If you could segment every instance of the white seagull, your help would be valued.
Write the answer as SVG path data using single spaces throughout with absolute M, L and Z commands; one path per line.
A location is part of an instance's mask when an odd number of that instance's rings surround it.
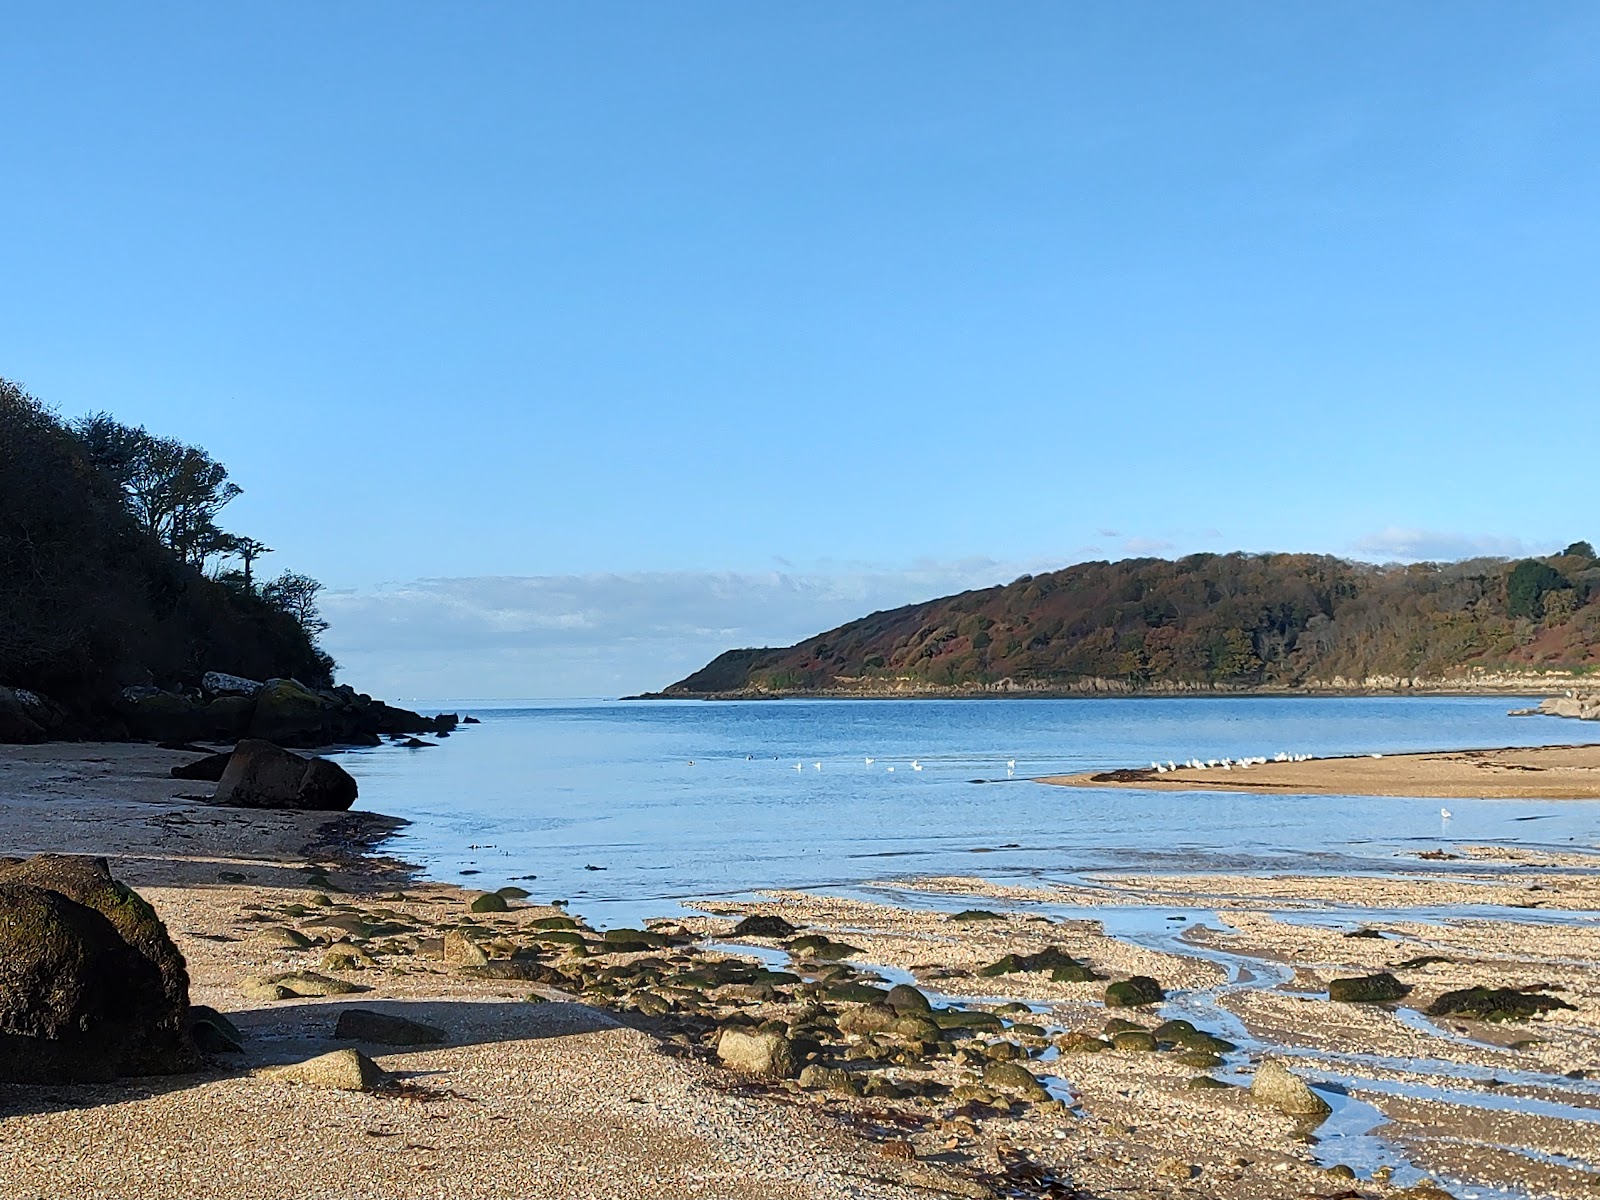
M 865 757 L 865 764 L 869 766 L 875 762 L 875 759 L 871 757 Z
M 1447 820 L 1451 819 L 1452 815 L 1451 811 L 1447 808 L 1440 808 L 1440 814 L 1442 819 Z

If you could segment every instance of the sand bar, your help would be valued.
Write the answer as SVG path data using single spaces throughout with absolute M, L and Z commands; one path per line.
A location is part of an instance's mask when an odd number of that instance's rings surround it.
M 1600 799 L 1600 745 L 1576 745 L 1320 758 L 1301 762 L 1272 762 L 1242 767 L 1179 768 L 1162 772 L 1149 767 L 1045 777 L 1038 782 L 1071 787 L 1137 788 L 1146 790 L 1252 792 L 1440 798 Z

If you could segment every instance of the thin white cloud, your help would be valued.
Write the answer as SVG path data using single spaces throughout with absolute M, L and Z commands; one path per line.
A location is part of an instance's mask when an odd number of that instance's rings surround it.
M 327 593 L 323 608 L 332 625 L 324 640 L 341 667 L 341 677 L 374 694 L 408 697 L 518 697 L 622 694 L 656 689 L 686 675 L 726 649 L 748 646 L 786 645 L 875 611 L 1008 581 L 1020 575 L 1063 565 L 973 559 L 954 563 L 919 562 L 902 569 L 847 569 L 828 571 L 600 573 L 574 576 L 437 578 Z
M 1452 561 L 1481 557 L 1515 557 L 1548 551 L 1530 550 L 1528 543 L 1520 538 L 1491 535 L 1461 534 L 1400 527 L 1391 527 L 1359 539 L 1351 548 L 1360 559 L 1383 562 Z
M 1126 553 L 1140 557 L 1164 554 L 1175 549 L 1175 545 L 1172 541 L 1160 538 L 1130 537 L 1123 540 L 1123 548 Z

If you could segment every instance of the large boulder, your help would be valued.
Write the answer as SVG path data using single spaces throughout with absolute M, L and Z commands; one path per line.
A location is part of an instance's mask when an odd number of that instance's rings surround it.
M 773 1078 L 792 1078 L 797 1075 L 799 1067 L 794 1047 L 788 1038 L 775 1032 L 726 1026 L 722 1029 L 716 1047 L 717 1056 L 724 1065 L 742 1073 Z
M 236 695 L 223 695 L 213 700 L 198 714 L 199 736 L 220 741 L 234 741 L 248 734 L 254 718 L 256 703 L 253 698 Z
M 208 671 L 202 676 L 201 687 L 206 696 L 212 699 L 225 696 L 250 698 L 255 696 L 264 686 L 261 682 L 222 672 Z
M 333 811 L 348 810 L 358 795 L 357 783 L 343 768 L 326 759 L 304 757 L 260 739 L 246 739 L 236 746 L 222 775 L 214 799 L 216 804 L 237 807 Z
M 187 1026 L 188 982 L 184 961 L 148 903 L 112 878 L 103 860 L 41 855 L 28 861 L 0 861 L 0 1081 L 43 1083 L 104 1080 L 126 1075 L 176 1073 L 194 1068 L 198 1058 Z
M 278 743 L 293 742 L 304 745 L 329 743 L 335 739 L 338 725 L 338 703 L 291 679 L 275 678 L 265 682 L 257 693 L 249 733 L 252 738 Z
M 127 687 L 122 690 L 114 706 L 117 714 L 123 718 L 131 735 L 136 738 L 154 741 L 187 741 L 202 734 L 201 711 L 184 695 L 151 687 Z
M 39 712 L 25 698 L 33 695 L 18 689 L 0 687 L 0 744 L 37 744 L 47 740 L 47 730 Z

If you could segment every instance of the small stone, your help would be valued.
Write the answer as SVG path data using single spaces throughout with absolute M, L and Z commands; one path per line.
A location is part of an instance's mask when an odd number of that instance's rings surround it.
M 841 1069 L 828 1067 L 814 1063 L 806 1066 L 800 1073 L 798 1081 L 801 1087 L 807 1090 L 826 1091 L 840 1094 L 857 1095 L 861 1092 L 854 1073 Z
M 266 1077 L 284 1081 L 348 1091 L 370 1091 L 384 1080 L 386 1074 L 369 1058 L 355 1049 L 342 1049 L 298 1063 L 264 1069 L 259 1073 Z
M 1197 1167 L 1179 1158 L 1167 1158 L 1160 1161 L 1155 1168 L 1156 1174 L 1161 1177 L 1188 1181 L 1200 1173 Z

